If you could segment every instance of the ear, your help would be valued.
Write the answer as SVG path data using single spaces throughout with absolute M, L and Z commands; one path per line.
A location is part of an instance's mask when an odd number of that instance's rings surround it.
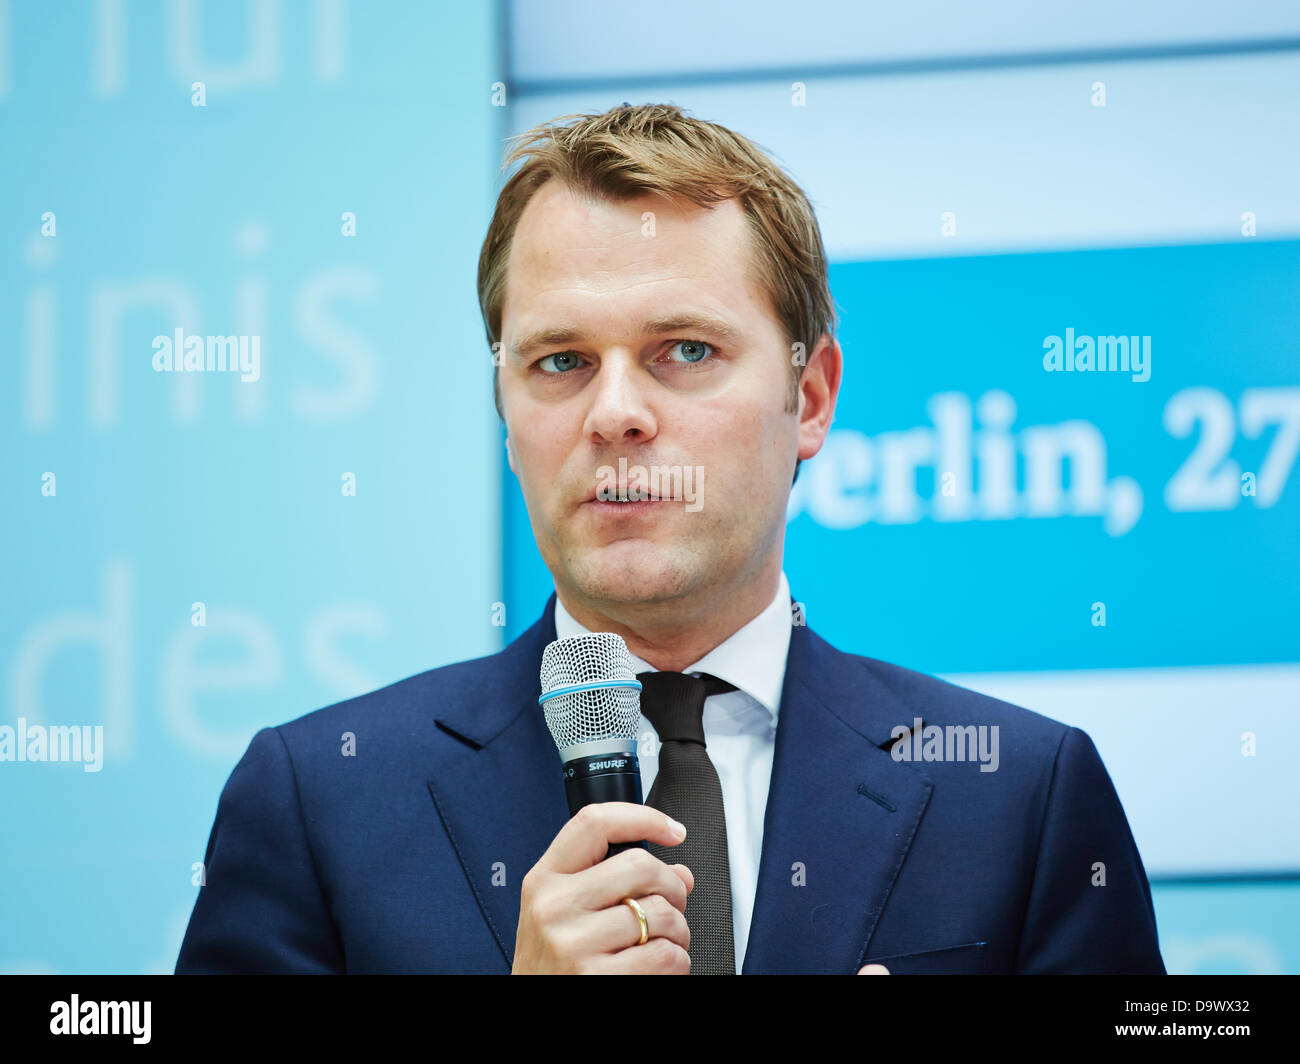
M 515 458 L 511 442 L 508 436 L 505 441 L 505 445 L 509 466 L 513 474 L 518 475 L 518 470 L 516 465 Z
M 799 379 L 799 404 L 798 457 L 802 460 L 811 459 L 821 449 L 832 422 L 841 381 L 842 355 L 838 340 L 823 334 Z

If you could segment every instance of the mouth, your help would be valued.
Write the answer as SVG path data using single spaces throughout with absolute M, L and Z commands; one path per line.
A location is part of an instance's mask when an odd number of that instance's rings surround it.
M 611 508 L 634 507 L 667 501 L 652 493 L 638 493 L 632 498 L 633 493 L 623 493 L 611 492 L 603 495 L 598 492 L 584 500 L 585 504 Z
M 660 509 L 663 503 L 672 501 L 661 497 L 658 492 L 634 486 L 624 486 L 621 491 L 614 483 L 605 486 L 597 485 L 583 502 L 583 506 L 603 516 L 631 515 L 650 512 Z
M 621 483 L 613 479 L 606 479 L 596 483 L 590 490 L 583 502 L 600 506 L 617 507 L 636 506 L 647 502 L 652 503 L 672 500 L 661 495 L 656 484 L 650 483 L 627 482 Z

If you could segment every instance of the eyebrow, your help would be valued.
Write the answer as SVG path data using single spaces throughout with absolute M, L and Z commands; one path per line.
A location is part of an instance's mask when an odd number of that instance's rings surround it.
M 742 338 L 742 332 L 722 319 L 706 314 L 684 313 L 659 317 L 642 322 L 640 329 L 641 335 L 659 335 L 684 332 L 699 332 L 714 336 L 730 344 L 738 344 Z M 536 350 L 581 342 L 585 339 L 585 334 L 577 327 L 559 326 L 536 331 L 522 337 L 511 346 L 512 355 L 523 358 Z

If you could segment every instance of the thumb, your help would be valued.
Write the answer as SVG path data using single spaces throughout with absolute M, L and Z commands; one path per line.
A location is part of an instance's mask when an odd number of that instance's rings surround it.
M 890 975 L 889 970 L 884 965 L 878 964 L 869 964 L 859 969 L 858 975 Z

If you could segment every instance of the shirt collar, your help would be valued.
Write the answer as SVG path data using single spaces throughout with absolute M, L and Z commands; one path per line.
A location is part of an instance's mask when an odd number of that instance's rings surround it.
M 734 685 L 768 710 L 774 725 L 778 715 L 788 655 L 792 622 L 789 587 L 786 575 L 782 571 L 776 593 L 770 604 L 758 615 L 684 671 L 709 673 Z M 557 639 L 586 634 L 590 631 L 574 619 L 556 595 L 554 619 Z M 656 671 L 653 666 L 632 654 L 634 672 Z

